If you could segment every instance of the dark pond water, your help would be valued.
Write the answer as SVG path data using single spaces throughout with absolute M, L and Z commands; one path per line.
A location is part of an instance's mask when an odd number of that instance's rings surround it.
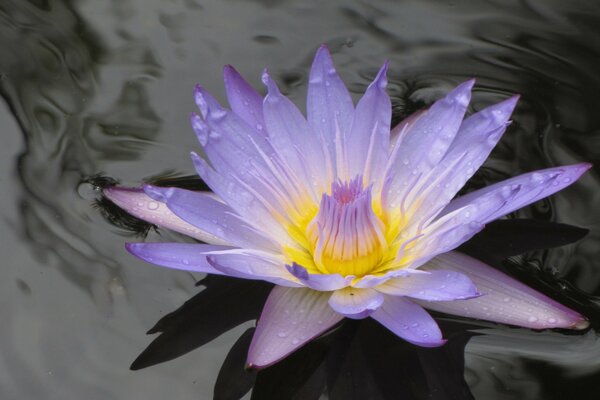
M 1 0 L 0 5 L 0 136 L 0 194 L 2 226 L 0 282 L 0 399 L 207 399 L 245 393 L 257 379 L 253 398 L 316 398 L 326 385 L 324 398 L 355 399 L 600 399 L 600 343 L 598 339 L 600 280 L 600 100 L 600 4 L 596 1 L 353 1 L 343 0 L 322 2 L 205 0 Z M 265 292 L 262 286 L 237 288 L 237 282 L 205 281 L 218 300 L 232 292 L 226 306 L 205 309 L 216 299 L 203 294 L 158 327 L 167 338 L 148 350 L 132 372 L 129 366 L 156 336 L 144 335 L 157 321 L 203 290 L 194 283 L 203 277 L 149 266 L 127 255 L 122 246 L 144 228 L 94 205 L 100 196 L 88 179 L 98 174 L 135 187 L 145 180 L 193 175 L 188 153 L 197 145 L 188 124 L 193 85 L 199 82 L 223 101 L 222 65 L 232 64 L 258 86 L 261 69 L 266 65 L 296 104 L 304 104 L 308 67 L 319 43 L 330 44 L 339 71 L 357 97 L 385 59 L 390 59 L 390 89 L 397 119 L 432 101 L 457 83 L 471 77 L 478 78 L 472 111 L 515 93 L 523 94 L 509 131 L 471 184 L 480 185 L 537 168 L 586 161 L 597 165 L 573 187 L 512 215 L 544 222 L 558 222 L 590 229 L 582 240 L 568 228 L 520 225 L 504 231 L 506 246 L 525 243 L 530 228 L 537 232 L 537 243 L 515 247 L 523 252 L 502 263 L 508 272 L 590 316 L 593 329 L 575 334 L 558 331 L 540 332 L 440 316 L 445 331 L 454 338 L 441 352 L 417 352 L 367 323 L 350 323 L 280 367 L 254 376 L 239 369 L 251 316 Z M 182 240 L 171 232 L 149 230 L 148 240 Z M 546 251 L 533 249 L 572 241 Z M 334 355 L 323 362 L 324 348 Z M 485 240 L 471 247 L 481 250 Z

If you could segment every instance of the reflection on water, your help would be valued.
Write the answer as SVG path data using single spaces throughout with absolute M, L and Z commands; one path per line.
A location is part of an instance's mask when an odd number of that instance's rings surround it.
M 177 360 L 133 373 L 126 369 L 147 343 L 141 334 L 165 313 L 175 309 L 198 291 L 191 275 L 149 267 L 127 256 L 121 247 L 132 226 L 109 224 L 93 206 L 98 194 L 86 180 L 100 173 L 134 185 L 144 180 L 193 174 L 187 155 L 196 144 L 186 119 L 192 109 L 191 90 L 197 80 L 223 100 L 220 72 L 223 64 L 232 63 L 258 86 L 260 70 L 267 64 L 287 95 L 299 103 L 304 97 L 307 70 L 315 47 L 324 41 L 330 45 L 340 72 L 354 93 L 361 93 L 384 59 L 391 60 L 390 89 L 397 119 L 434 100 L 460 80 L 478 77 L 473 110 L 517 92 L 523 95 L 512 126 L 481 171 L 471 181 L 468 190 L 524 171 L 580 161 L 597 162 L 600 157 L 600 117 L 598 109 L 600 43 L 592 39 L 600 35 L 600 6 L 587 0 L 505 3 L 500 1 L 447 3 L 429 1 L 387 2 L 333 1 L 317 6 L 298 2 L 201 0 L 79 2 L 64 0 L 4 0 L 0 5 L 0 93 L 5 103 L 0 114 L 5 140 L 2 151 L 2 253 L 7 259 L 2 274 L 0 315 L 6 330 L 0 349 L 0 393 L 3 398 L 211 398 L 214 384 L 227 387 L 218 371 L 230 348 L 250 325 L 244 324 Z M 600 373 L 595 331 L 576 337 L 554 332 L 536 333 L 477 323 L 479 336 L 469 339 L 465 355 L 465 380 L 474 398 L 533 399 L 567 398 L 563 386 L 571 388 L 580 398 L 593 398 L 593 383 Z M 600 194 L 597 172 L 593 171 L 572 188 L 524 210 L 517 216 L 573 224 L 591 229 L 583 240 L 557 249 L 529 251 L 504 266 L 519 277 L 594 314 L 594 297 L 600 293 L 600 216 L 596 210 Z M 434 364 L 414 384 L 437 398 L 463 398 L 464 392 L 449 394 L 446 374 L 436 373 Z M 350 376 L 360 361 L 374 356 L 368 352 L 351 352 L 339 363 Z M 344 399 L 349 387 L 326 379 L 333 393 Z M 355 333 L 340 331 L 347 341 L 362 340 L 364 327 L 360 325 Z M 171 233 L 149 230 L 149 240 L 168 240 Z M 377 376 L 364 380 L 366 386 L 387 384 Z

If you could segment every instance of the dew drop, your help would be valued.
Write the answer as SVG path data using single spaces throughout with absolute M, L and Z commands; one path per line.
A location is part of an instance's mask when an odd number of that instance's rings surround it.
M 155 210 L 159 208 L 159 206 L 157 202 L 149 202 L 147 206 L 148 209 L 151 210 Z
M 282 331 L 280 332 L 276 335 L 280 338 L 284 338 L 287 337 L 287 333 L 286 333 Z
M 557 321 L 557 319 L 552 317 L 550 318 L 548 318 L 548 322 L 552 324 L 556 323 Z
M 419 326 L 419 323 L 415 322 L 411 324 L 411 327 L 415 328 Z
M 294 345 L 295 345 L 299 343 L 301 341 L 298 339 L 294 339 L 290 342 Z
M 533 323 L 534 322 L 538 321 L 538 318 L 534 316 L 530 316 L 528 319 L 528 321 Z

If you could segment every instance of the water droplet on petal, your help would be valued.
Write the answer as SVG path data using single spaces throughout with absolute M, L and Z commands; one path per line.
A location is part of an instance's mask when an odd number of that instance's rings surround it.
M 294 345 L 295 345 L 299 343 L 301 341 L 298 339 L 294 339 L 290 342 Z
M 528 319 L 528 321 L 533 323 L 534 322 L 538 321 L 538 318 L 534 316 L 530 316 Z
M 149 202 L 147 206 L 148 209 L 151 210 L 155 210 L 159 208 L 159 206 L 157 202 Z
M 284 338 L 287 337 L 287 333 L 286 333 L 282 331 L 280 332 L 276 335 L 280 338 Z
M 557 319 L 552 317 L 548 319 L 548 322 L 552 324 L 556 323 L 557 321 Z

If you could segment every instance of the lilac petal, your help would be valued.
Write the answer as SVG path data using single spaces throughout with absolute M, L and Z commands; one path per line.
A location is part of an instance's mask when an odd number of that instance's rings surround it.
M 570 185 L 580 178 L 580 176 L 593 166 L 587 162 L 573 165 L 551 168 L 531 172 L 509 179 L 470 193 L 460 197 L 454 200 L 444 209 L 440 215 L 444 215 L 455 210 L 477 202 L 483 197 L 505 189 L 507 187 L 512 187 L 519 186 L 520 190 L 515 197 L 501 207 L 480 217 L 480 223 L 486 223 L 496 219 L 545 197 L 549 196 L 557 192 Z
M 258 228 L 265 234 L 281 243 L 288 245 L 293 245 L 293 241 L 276 217 L 278 212 L 264 197 L 253 188 L 244 183 L 234 179 L 231 175 L 224 174 L 220 174 L 211 168 L 206 161 L 196 154 L 192 152 L 191 154 L 193 163 L 199 175 L 213 190 L 222 199 L 239 215 L 243 215 L 245 220 L 249 222 L 253 227 Z
M 381 68 L 373 82 L 369 86 L 357 106 L 355 111 L 351 130 L 344 140 L 344 144 L 346 155 L 347 171 L 345 175 L 341 174 L 342 178 L 350 179 L 361 174 L 366 182 L 374 182 L 382 177 L 388 157 L 391 114 L 391 102 L 385 90 L 387 83 L 386 73 L 388 63 L 386 62 Z
M 336 71 L 330 54 L 326 46 L 322 45 L 318 50 L 315 56 L 309 78 L 307 101 L 307 116 L 309 125 L 314 133 L 321 138 L 333 161 L 335 161 L 336 148 L 335 144 L 337 136 L 343 137 L 350 131 L 354 110 L 352 99 L 346 87 Z
M 233 210 L 228 206 L 203 193 L 176 188 L 164 188 L 148 185 L 144 185 L 144 192 L 156 200 L 166 204 L 169 209 L 179 217 L 202 230 L 238 247 L 263 249 L 276 251 L 281 248 L 276 243 L 262 235 L 235 214 Z
M 404 277 L 416 274 L 425 274 L 425 272 L 417 269 L 399 269 L 393 270 L 387 272 L 382 275 L 367 275 L 363 277 L 356 282 L 352 284 L 353 287 L 360 288 L 372 288 L 382 284 L 387 281 L 393 278 L 397 278 Z
M 589 324 L 585 317 L 501 272 L 473 258 L 457 252 L 451 252 L 439 256 L 427 263 L 422 268 L 428 271 L 443 270 L 452 270 L 468 275 L 481 293 L 482 297 L 452 302 L 436 302 L 418 301 L 421 305 L 429 309 L 446 313 L 536 329 L 557 328 L 585 329 Z
M 382 306 L 373 313 L 371 317 L 403 339 L 413 344 L 424 347 L 436 347 L 442 345 L 447 341 L 442 338 L 442 334 L 437 324 L 434 320 L 422 307 L 415 303 L 402 297 L 392 296 L 385 296 L 385 300 Z
M 294 198 L 301 181 L 294 179 L 289 179 L 290 175 L 276 174 L 276 159 L 274 150 L 264 134 L 260 133 L 250 126 L 234 113 L 224 109 L 201 87 L 197 91 L 197 97 L 203 99 L 206 105 L 205 118 L 192 114 L 191 123 L 206 154 L 214 169 L 221 175 L 230 175 L 232 180 L 237 180 L 239 185 L 247 185 L 259 191 L 265 199 L 273 207 L 277 208 L 280 214 L 285 214 L 285 206 L 290 199 Z
M 504 101 L 481 110 L 464 121 L 449 149 L 437 166 L 425 177 L 419 180 L 405 197 L 404 201 L 408 206 L 418 200 L 418 207 L 411 218 L 417 220 L 440 212 L 450 201 L 487 158 L 508 126 L 508 121 L 518 99 L 518 95 Z
M 332 309 L 338 313 L 350 318 L 357 319 L 365 318 L 370 315 L 381 306 L 384 300 L 384 295 L 373 289 L 362 289 L 350 287 L 334 291 L 328 302 Z
M 130 253 L 141 259 L 150 263 L 174 269 L 222 275 L 224 274 L 212 266 L 207 260 L 206 253 L 213 251 L 220 251 L 229 249 L 231 247 L 199 244 L 179 243 L 127 243 L 126 248 Z
M 436 102 L 421 116 L 411 125 L 409 130 L 402 136 L 402 141 L 397 143 L 389 159 L 386 170 L 386 179 L 387 183 L 384 194 L 384 198 L 388 204 L 394 203 L 395 199 L 408 191 L 418 176 L 425 175 L 439 163 L 453 141 L 462 121 L 471 96 L 471 89 L 474 84 L 474 79 L 461 84 L 453 90 L 444 98 Z
M 258 132 L 263 131 L 264 125 L 262 106 L 262 97 L 232 66 L 228 65 L 224 67 L 224 80 L 227 97 L 232 110 L 243 120 L 249 125 L 256 128 Z
M 305 288 L 286 288 L 275 285 L 265 304 L 249 349 L 247 363 L 249 367 L 258 368 L 264 368 L 280 360 L 323 333 L 344 318 L 332 310 L 327 303 L 328 293 L 320 292 Z
M 187 222 L 176 215 L 164 204 L 156 201 L 139 189 L 115 187 L 110 187 L 103 190 L 103 194 L 112 202 L 132 215 L 145 221 L 186 235 L 201 241 L 213 244 L 227 245 L 231 243 L 226 241 Z
M 434 221 L 423 230 L 423 238 L 415 242 L 415 246 L 410 249 L 418 258 L 412 263 L 412 268 L 415 268 L 437 255 L 452 250 L 468 240 L 485 226 L 481 221 L 484 217 L 509 203 L 518 195 L 521 186 L 506 186 L 499 190 L 484 194 L 469 204 L 446 215 Z
M 229 276 L 255 280 L 263 280 L 274 283 L 278 285 L 292 287 L 299 287 L 303 286 L 284 266 L 284 262 L 277 256 L 265 252 L 242 249 L 234 249 L 217 252 L 213 252 L 207 255 L 208 262 L 216 269 Z
M 287 265 L 286 267 L 290 273 L 300 280 L 304 285 L 312 289 L 320 291 L 331 291 L 341 289 L 350 285 L 352 281 L 355 277 L 353 275 L 347 276 L 343 276 L 339 274 L 311 274 L 302 266 L 294 262 L 291 266 Z
M 263 81 L 268 89 L 268 93 L 264 100 L 263 107 L 264 118 L 268 133 L 270 143 L 280 156 L 296 174 L 303 174 L 299 177 L 304 181 L 315 185 L 318 193 L 326 191 L 332 179 L 331 173 L 327 173 L 328 166 L 322 143 L 314 137 L 307 122 L 296 106 L 286 97 L 282 95 L 276 84 L 265 71 L 263 75 Z
M 391 279 L 376 287 L 377 290 L 385 294 L 397 296 L 407 296 L 412 298 L 430 301 L 443 301 L 465 299 L 476 297 L 480 295 L 476 287 L 467 275 L 455 271 L 443 270 L 433 270 L 423 274 L 413 274 L 403 277 L 395 278 Z

